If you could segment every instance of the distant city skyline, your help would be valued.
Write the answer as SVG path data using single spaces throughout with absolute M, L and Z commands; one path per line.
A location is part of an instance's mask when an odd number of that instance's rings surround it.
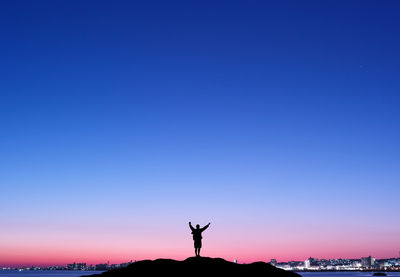
M 73 265 L 80 266 L 89 266 L 93 267 L 98 266 L 103 266 L 105 265 L 113 267 L 118 266 L 126 266 L 135 261 L 139 260 L 141 259 L 132 258 L 128 261 L 115 260 L 111 261 L 109 260 L 105 260 L 94 262 L 88 262 L 83 259 L 76 259 L 72 262 L 53 264 L 48 263 L 40 264 L 0 264 L 0 269 L 9 267 L 17 269 L 19 268 L 38 267 L 63 267 L 68 268 Z M 369 257 L 375 261 L 397 260 L 396 261 L 400 271 L 400 255 L 396 256 L 383 258 L 379 258 L 365 255 L 361 257 L 329 257 L 331 258 L 323 257 L 310 257 L 303 259 L 294 259 L 280 260 L 273 258 L 260 259 L 259 261 L 269 262 L 272 264 L 287 264 L 295 262 L 305 263 L 311 259 L 315 259 L 318 261 L 347 260 L 356 260 L 363 261 L 361 260 Z M 233 259 L 233 261 L 241 263 L 245 263 L 250 262 L 246 260 L 238 261 L 237 259 Z M 313 266 L 312 261 L 310 261 L 309 266 Z M 181 260 L 188 258 L 186 257 Z
M 383 259 L 378 259 L 369 255 L 368 257 L 354 258 L 316 258 L 310 257 L 304 261 L 289 260 L 287 261 L 279 261 L 276 259 L 271 259 L 269 263 L 279 268 L 287 270 L 323 270 L 387 270 L 400 271 L 400 256 Z M 93 264 L 85 262 L 75 262 L 64 265 L 59 264 L 55 265 L 44 265 L 40 266 L 36 265 L 20 265 L 18 266 L 0 265 L 0 270 L 18 269 L 35 270 L 84 270 L 106 270 L 125 267 L 137 261 L 132 259 L 128 262 L 118 263 L 110 263 L 110 261 L 97 264 Z M 235 259 L 234 260 L 235 263 L 244 263 Z M 259 260 L 265 262 L 265 260 Z
M 0 12 L 1 63 L 0 100 L 0 264 L 65 264 L 74 260 L 96 264 L 108 260 L 119 263 L 129 260 L 168 258 L 181 260 L 193 255 L 193 240 L 187 223 L 211 225 L 203 239 L 202 255 L 246 262 L 271 259 L 303 261 L 309 257 L 396 257 L 400 248 L 400 127 L 400 15 L 400 1 L 132 1 L 22 0 L 2 2 Z

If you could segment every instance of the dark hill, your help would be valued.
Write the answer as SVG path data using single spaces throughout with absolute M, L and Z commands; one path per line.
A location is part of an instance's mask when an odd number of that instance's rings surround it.
M 236 276 L 244 276 L 249 277 L 253 276 L 280 277 L 299 277 L 300 275 L 277 268 L 269 264 L 262 262 L 257 262 L 249 264 L 238 264 L 219 258 L 212 258 L 202 257 L 200 258 L 192 257 L 183 261 L 179 261 L 167 259 L 158 259 L 153 261 L 149 260 L 139 261 L 132 264 L 125 268 L 111 270 L 95 275 L 90 275 L 93 277 L 109 277 L 164 276 L 171 276 L 175 277 L 188 276 L 192 277 L 197 276 L 207 277 L 208 276 L 225 276 L 229 277 Z

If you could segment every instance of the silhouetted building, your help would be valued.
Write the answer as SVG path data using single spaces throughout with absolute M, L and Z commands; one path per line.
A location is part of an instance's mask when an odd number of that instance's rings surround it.
M 277 262 L 277 260 L 275 259 L 271 259 L 270 264 L 274 266 L 276 266 Z

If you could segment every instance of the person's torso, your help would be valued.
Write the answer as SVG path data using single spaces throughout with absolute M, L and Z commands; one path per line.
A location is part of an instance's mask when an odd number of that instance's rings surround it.
M 203 239 L 202 238 L 201 233 L 203 232 L 199 229 L 196 229 L 192 231 L 194 241 L 195 240 Z

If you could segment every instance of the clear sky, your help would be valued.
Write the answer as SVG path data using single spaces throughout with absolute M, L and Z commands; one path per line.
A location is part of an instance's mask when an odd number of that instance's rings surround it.
M 55 1 L 2 1 L 0 8 L 0 264 L 64 264 L 75 261 L 94 263 L 160 258 L 183 259 L 194 254 L 188 222 L 211 225 L 204 235 L 202 255 L 246 262 L 276 258 L 281 261 L 307 258 L 312 255 L 322 258 L 374 256 L 380 258 L 397 256 L 400 249 L 399 195 L 400 191 L 400 1 L 78 1 Z

